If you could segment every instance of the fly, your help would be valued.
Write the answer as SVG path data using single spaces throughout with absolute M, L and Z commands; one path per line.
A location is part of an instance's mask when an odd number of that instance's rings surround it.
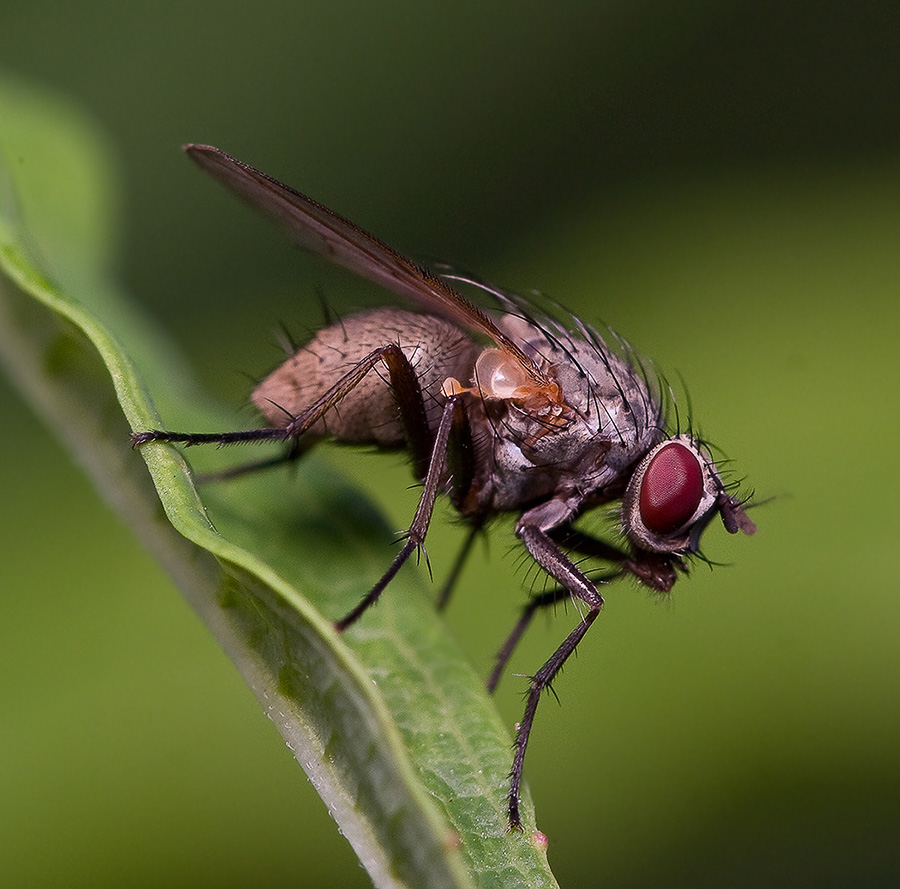
M 290 445 L 284 456 L 256 466 L 292 460 L 321 439 L 407 450 L 423 490 L 404 544 L 383 577 L 352 610 L 334 623 L 338 633 L 348 629 L 373 605 L 405 562 L 424 544 L 437 495 L 446 494 L 473 530 L 450 577 L 454 578 L 475 534 L 498 513 L 517 513 L 515 533 L 554 586 L 531 598 L 499 653 L 487 684 L 493 692 L 515 647 L 537 611 L 571 598 L 582 603 L 579 622 L 531 680 L 524 713 L 518 726 L 507 801 L 510 828 L 520 829 L 519 796 L 525 753 L 539 700 L 600 613 L 604 601 L 598 588 L 628 575 L 653 590 L 667 593 L 698 551 L 703 531 L 717 514 L 729 533 L 756 531 L 733 487 L 725 483 L 706 444 L 689 432 L 667 430 L 666 392 L 624 342 L 613 348 L 592 328 L 572 317 L 567 322 L 534 310 L 525 299 L 449 273 L 435 273 L 416 264 L 320 204 L 212 146 L 188 145 L 184 149 L 197 164 L 241 197 L 285 225 L 300 245 L 410 300 L 418 311 L 384 307 L 354 314 L 322 331 L 257 386 L 251 397 L 270 426 L 225 433 L 183 433 L 157 430 L 133 433 L 134 447 L 157 441 L 190 445 L 277 441 Z M 621 541 L 612 544 L 575 528 L 573 523 L 589 509 L 619 502 Z M 457 293 L 456 280 L 480 287 L 491 295 L 497 309 L 484 311 Z M 568 554 L 600 559 L 613 566 L 607 574 L 590 578 Z M 446 604 L 449 584 L 438 601 Z

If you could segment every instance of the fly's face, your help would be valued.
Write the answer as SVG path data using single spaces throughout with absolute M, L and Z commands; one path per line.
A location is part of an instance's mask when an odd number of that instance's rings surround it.
M 746 515 L 739 500 L 728 494 L 715 464 L 703 446 L 689 435 L 678 435 L 655 446 L 638 465 L 629 481 L 623 501 L 622 518 L 625 533 L 634 545 L 643 550 L 663 554 L 690 554 L 698 551 L 700 535 L 718 511 L 730 534 L 740 530 L 751 535 L 755 530 L 754 524 Z

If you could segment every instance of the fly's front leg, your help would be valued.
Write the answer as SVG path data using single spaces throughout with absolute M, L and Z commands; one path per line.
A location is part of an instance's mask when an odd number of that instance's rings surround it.
M 522 610 L 520 617 L 506 641 L 496 656 L 494 668 L 486 684 L 487 692 L 493 693 L 515 648 L 527 629 L 536 612 L 540 609 L 553 606 L 570 598 L 572 594 L 564 587 L 559 587 L 532 597 Z
M 594 578 L 593 583 L 597 585 L 604 585 L 620 577 L 630 566 L 629 556 L 617 548 L 600 540 L 568 526 L 549 530 L 548 535 L 552 541 L 561 546 L 584 555 L 621 565 L 621 569 Z M 528 628 L 536 613 L 543 608 L 551 607 L 572 597 L 570 590 L 565 587 L 560 587 L 532 597 L 523 608 L 519 619 L 504 644 L 496 655 L 495 664 L 486 686 L 489 693 L 493 693 L 516 647 Z
M 528 628 L 535 615 L 539 610 L 557 605 L 573 598 L 571 593 L 566 587 L 559 587 L 532 597 L 524 607 L 516 624 L 495 658 L 495 665 L 487 681 L 486 686 L 488 692 L 493 694 L 516 647 Z M 593 578 L 593 583 L 597 585 L 604 585 L 620 577 L 622 572 L 614 572 Z
M 677 579 L 677 571 L 686 571 L 686 567 L 682 559 L 671 553 L 656 553 L 640 550 L 629 554 L 606 542 L 576 529 L 567 527 L 552 530 L 549 535 L 558 543 L 568 549 L 589 557 L 611 562 L 621 566 L 621 573 L 628 573 L 644 585 L 658 592 L 669 592 Z
M 547 533 L 535 525 L 523 524 L 518 530 L 518 534 L 537 563 L 571 595 L 583 601 L 589 607 L 580 622 L 543 666 L 532 678 L 527 698 L 525 710 L 517 731 L 508 799 L 509 825 L 511 829 L 521 829 L 519 806 L 519 795 L 525 754 L 535 714 L 542 692 L 550 686 L 554 678 L 586 633 L 600 612 L 604 602 L 595 585 L 577 568 Z
M 467 422 L 461 396 L 452 396 L 444 405 L 439 426 L 434 442 L 420 500 L 412 523 L 406 536 L 406 542 L 385 574 L 360 603 L 343 618 L 335 623 L 335 628 L 342 633 L 377 601 L 382 592 L 412 554 L 423 545 L 430 522 L 436 498 L 439 492 L 447 460 L 448 443 L 454 430 Z

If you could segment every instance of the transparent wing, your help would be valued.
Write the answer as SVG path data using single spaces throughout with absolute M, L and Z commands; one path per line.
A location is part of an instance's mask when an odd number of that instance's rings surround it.
M 361 276 L 413 301 L 425 310 L 445 317 L 469 329 L 486 335 L 502 350 L 519 362 L 538 387 L 547 387 L 551 383 L 531 359 L 478 308 L 463 297 L 445 281 L 411 261 L 352 223 L 317 202 L 212 146 L 189 144 L 183 148 L 197 164 L 242 198 L 286 226 L 298 244 Z

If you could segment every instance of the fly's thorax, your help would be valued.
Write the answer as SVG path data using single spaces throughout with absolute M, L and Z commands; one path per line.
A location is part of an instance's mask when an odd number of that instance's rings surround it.
M 312 405 L 373 351 L 391 343 L 398 344 L 414 369 L 421 388 L 430 425 L 436 429 L 444 399 L 441 388 L 446 377 L 471 378 L 478 348 L 460 328 L 440 317 L 385 307 L 351 315 L 317 333 L 314 338 L 260 383 L 251 395 L 254 403 L 273 425 L 285 425 Z M 386 368 L 379 362 L 307 433 L 315 437 L 331 437 L 348 443 L 370 443 L 390 447 L 402 447 L 405 439 L 399 411 Z
M 590 341 L 570 336 L 564 341 L 557 335 L 553 341 L 536 329 L 527 340 L 521 339 L 540 363 L 541 368 L 559 387 L 566 405 L 560 416 L 541 417 L 510 401 L 485 402 L 495 435 L 493 457 L 495 469 L 494 504 L 497 509 L 513 509 L 561 491 L 578 491 L 580 499 L 597 501 L 605 490 L 621 492 L 633 467 L 659 439 L 661 410 L 657 399 L 642 377 L 621 357 L 607 348 L 599 337 Z

